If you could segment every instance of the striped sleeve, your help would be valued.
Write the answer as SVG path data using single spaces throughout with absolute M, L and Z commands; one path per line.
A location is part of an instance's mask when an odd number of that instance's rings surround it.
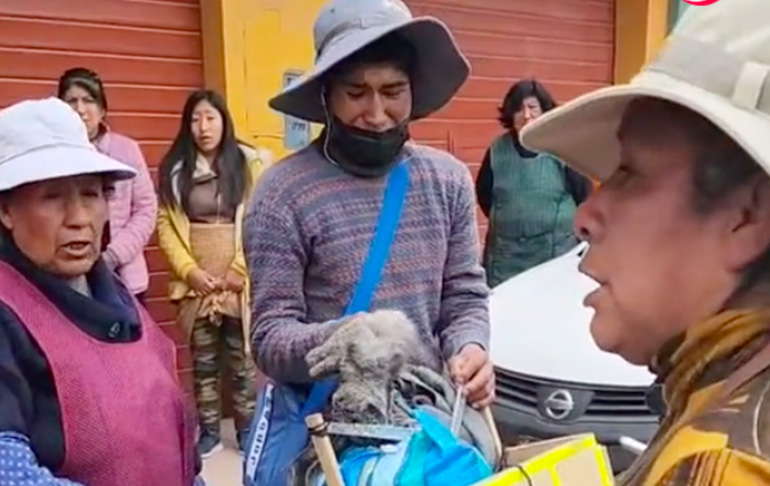
M 307 323 L 304 287 L 305 268 L 309 258 L 299 232 L 273 203 L 269 198 L 260 199 L 260 194 L 256 193 L 252 207 L 244 221 L 244 249 L 251 280 L 252 330 L 251 338 L 260 370 L 273 379 L 283 383 L 301 384 L 311 382 L 305 358 L 309 352 L 323 343 L 332 334 L 337 322 Z
M 488 301 L 489 292 L 480 258 L 481 254 L 479 242 L 473 193 L 473 182 L 469 172 L 464 166 L 457 177 L 450 225 L 447 260 L 444 264 L 441 301 L 440 322 L 437 329 L 445 361 L 451 359 L 466 345 L 475 343 L 485 349 L 489 350 L 490 331 Z
M 770 484 L 770 463 L 759 457 L 731 449 L 721 449 L 704 451 L 690 456 L 680 461 L 672 468 L 654 486 L 733 486 L 766 485 Z

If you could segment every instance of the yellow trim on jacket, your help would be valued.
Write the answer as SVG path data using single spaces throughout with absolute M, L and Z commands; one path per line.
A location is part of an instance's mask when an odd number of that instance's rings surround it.
M 190 289 L 187 279 L 192 270 L 198 267 L 193 255 L 190 242 L 190 221 L 186 214 L 178 207 L 172 207 L 161 204 L 158 209 L 157 232 L 159 245 L 166 256 L 171 272 L 171 278 L 169 284 L 169 297 L 172 302 L 181 300 L 189 293 Z M 250 286 L 249 277 L 247 273 L 242 239 L 243 221 L 248 200 L 257 181 L 266 167 L 255 151 L 247 147 L 241 147 L 247 158 L 247 166 L 251 176 L 251 183 L 243 203 L 237 207 L 235 217 L 235 257 L 231 266 L 234 271 L 244 277 L 244 289 L 241 294 L 242 322 L 247 350 L 249 350 L 250 303 L 249 305 Z

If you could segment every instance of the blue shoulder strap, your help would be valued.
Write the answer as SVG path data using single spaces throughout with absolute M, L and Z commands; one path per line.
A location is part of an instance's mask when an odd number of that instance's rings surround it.
M 406 163 L 401 163 L 392 170 L 385 190 L 383 206 L 373 240 L 357 286 L 346 310 L 344 315 L 348 315 L 369 310 L 376 289 L 381 279 L 384 268 L 389 255 L 389 251 L 399 223 L 408 183 L 408 168 Z
M 399 222 L 409 182 L 408 163 L 400 162 L 391 172 L 385 189 L 383 205 L 373 239 L 357 286 L 346 310 L 344 315 L 349 315 L 359 312 L 368 311 L 376 289 L 380 281 Z M 303 417 L 313 413 L 318 413 L 324 409 L 336 387 L 336 381 L 328 379 L 317 383 L 313 386 L 303 408 Z

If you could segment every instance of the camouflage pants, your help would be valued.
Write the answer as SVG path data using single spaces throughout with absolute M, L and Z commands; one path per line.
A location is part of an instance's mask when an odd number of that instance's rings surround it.
M 220 365 L 224 359 L 229 370 L 233 398 L 235 427 L 240 431 L 248 428 L 255 409 L 256 368 L 252 359 L 245 356 L 243 334 L 240 320 L 228 317 L 224 317 L 220 327 L 207 320 L 197 320 L 193 326 L 191 347 L 193 362 L 195 393 L 200 425 L 203 430 L 218 435 L 222 412 L 220 378 Z

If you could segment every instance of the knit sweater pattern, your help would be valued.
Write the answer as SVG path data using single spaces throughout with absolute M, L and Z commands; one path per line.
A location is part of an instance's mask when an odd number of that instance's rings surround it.
M 352 176 L 325 159 L 315 143 L 272 166 L 262 176 L 254 192 L 244 223 L 244 248 L 251 281 L 253 351 L 262 372 L 279 382 L 300 384 L 310 382 L 305 355 L 324 342 L 340 322 L 360 276 L 382 209 L 386 178 L 363 178 Z M 467 167 L 447 152 L 410 143 L 404 148 L 405 163 L 409 164 L 409 185 L 396 235 L 370 310 L 393 309 L 401 310 L 411 319 L 438 368 L 467 344 L 476 343 L 488 349 L 489 341 L 488 289 L 481 263 L 472 178 Z

